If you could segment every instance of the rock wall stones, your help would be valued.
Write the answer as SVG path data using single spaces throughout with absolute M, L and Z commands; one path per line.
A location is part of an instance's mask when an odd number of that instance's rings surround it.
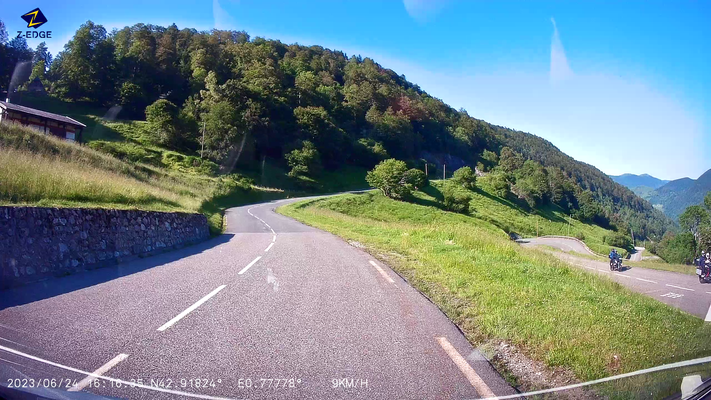
M 140 256 L 149 255 L 195 243 L 210 238 L 206 217 L 200 214 L 154 212 L 127 210 L 24 207 L 5 206 L 0 208 L 0 288 L 16 286 L 54 276 L 60 276 L 117 263 Z

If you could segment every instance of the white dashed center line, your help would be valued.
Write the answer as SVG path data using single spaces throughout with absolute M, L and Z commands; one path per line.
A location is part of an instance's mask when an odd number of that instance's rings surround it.
M 614 273 L 615 275 L 627 278 L 631 278 L 630 279 L 633 277 L 629 276 L 622 274 L 618 273 Z
M 159 326 L 158 331 L 164 331 L 171 326 L 183 318 L 188 314 L 196 309 L 220 291 L 226 287 L 226 285 L 221 285 L 210 293 L 195 303 L 172 319 L 160 327 Z
M 687 288 L 674 285 L 668 284 L 666 284 L 666 286 L 675 288 L 688 291 L 696 291 L 693 289 Z
M 80 391 L 87 386 L 93 381 L 114 367 L 114 366 L 128 357 L 128 355 L 123 353 L 118 355 L 114 358 L 86 377 L 79 382 L 75 385 L 68 389 L 68 391 Z
M 657 284 L 658 282 L 646 279 L 640 278 L 634 278 L 638 280 L 647 282 Z
M 265 252 L 267 252 L 271 249 L 274 244 L 274 242 L 273 242 L 271 243 L 270 243 L 268 247 L 265 250 Z
M 238 273 L 239 275 L 243 274 L 250 268 L 258 261 L 261 259 L 261 256 L 258 256 Z

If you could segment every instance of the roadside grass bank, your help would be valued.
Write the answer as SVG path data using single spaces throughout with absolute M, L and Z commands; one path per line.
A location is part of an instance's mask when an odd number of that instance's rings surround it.
M 390 200 L 377 193 L 343 195 L 294 203 L 278 208 L 278 212 L 308 224 L 365 245 L 369 252 L 385 261 L 434 302 L 459 326 L 475 346 L 495 340 L 505 341 L 514 345 L 534 360 L 542 361 L 551 369 L 562 368 L 572 371 L 578 379 L 584 381 L 711 354 L 710 328 L 698 318 L 631 291 L 616 283 L 570 266 L 543 251 L 524 249 L 508 239 L 506 234 L 496 225 L 478 218 L 443 211 L 436 207 Z
M 17 125 L 0 124 L 0 205 L 28 205 L 51 207 L 70 207 L 136 209 L 173 212 L 201 212 L 207 216 L 211 232 L 216 234 L 222 231 L 222 214 L 225 208 L 270 199 L 285 197 L 291 193 L 280 190 L 258 187 L 237 176 L 215 177 L 170 171 L 150 165 L 126 162 L 83 146 L 45 135 Z
M 509 199 L 496 196 L 487 186 L 483 184 L 472 190 L 458 188 L 457 190 L 471 197 L 468 215 L 491 223 L 507 233 L 515 233 L 523 237 L 532 237 L 550 235 L 554 235 L 575 237 L 586 243 L 590 249 L 599 254 L 607 254 L 612 246 L 605 243 L 605 238 L 613 236 L 614 232 L 594 224 L 581 222 L 568 216 L 559 206 L 547 205 L 537 209 L 527 209 Z M 442 199 L 443 181 L 431 181 L 431 186 L 425 188 L 423 192 L 415 192 L 414 196 L 417 203 L 424 205 L 433 205 Z M 624 255 L 628 251 L 621 249 Z
M 668 263 L 662 260 L 656 261 L 647 260 L 637 261 L 632 261 L 624 260 L 624 264 L 634 267 L 660 270 L 674 272 L 689 275 L 696 275 L 696 267 L 693 265 L 678 264 L 674 264 Z

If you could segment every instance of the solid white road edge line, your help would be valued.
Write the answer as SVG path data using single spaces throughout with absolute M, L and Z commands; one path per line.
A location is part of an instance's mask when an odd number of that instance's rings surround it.
M 647 282 L 657 284 L 658 282 L 646 279 L 640 278 L 634 278 L 638 280 Z
M 117 364 L 127 358 L 128 354 L 121 353 L 95 371 L 67 390 L 70 391 L 80 391 L 88 385 L 98 377 L 102 375 L 108 371 L 112 368 Z
M 252 267 L 255 263 L 261 259 L 261 256 L 258 256 L 238 273 L 238 275 L 244 274 L 248 269 Z
M 226 285 L 222 285 L 217 288 L 182 312 L 172 319 L 157 329 L 159 331 L 164 331 L 201 305 L 215 295 L 220 291 L 226 287 Z
M 376 268 L 385 279 L 394 284 L 394 280 L 381 268 L 378 264 L 371 260 L 370 263 L 372 265 Z
M 272 241 L 273 242 L 277 241 L 276 240 L 276 234 L 274 234 Z
M 675 288 L 683 290 L 692 291 L 696 291 L 693 289 L 687 288 L 674 285 L 668 284 L 666 284 L 666 286 Z
M 618 273 L 614 273 L 615 275 L 627 278 L 631 278 L 630 279 L 633 277 L 629 276 L 622 274 Z
M 136 387 L 148 390 L 165 393 L 179 395 L 188 397 L 205 399 L 210 400 L 232 400 L 228 398 L 185 392 L 141 384 L 133 382 L 124 381 L 119 379 L 96 375 L 95 377 L 104 380 L 119 383 L 123 386 L 130 387 Z M 0 345 L 0 350 L 23 357 L 55 367 L 80 374 L 94 376 L 94 374 L 86 371 L 71 367 L 44 359 L 28 354 Z
M 267 252 L 271 249 L 274 244 L 274 242 L 273 242 L 271 243 L 270 243 L 268 247 L 265 250 L 265 252 Z
M 447 354 L 469 381 L 470 383 L 476 390 L 481 397 L 486 398 L 495 397 L 495 395 L 492 391 L 475 371 L 457 351 L 445 337 L 436 337 L 436 339 Z
M 711 305 L 710 305 L 705 318 L 705 322 L 711 322 Z

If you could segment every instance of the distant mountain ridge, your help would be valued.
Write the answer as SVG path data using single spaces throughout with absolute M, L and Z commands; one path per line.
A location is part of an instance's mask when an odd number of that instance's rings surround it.
M 651 188 L 656 189 L 670 182 L 671 181 L 659 179 L 650 175 L 646 174 L 637 175 L 633 174 L 626 173 L 618 176 L 610 175 L 610 178 L 616 182 L 634 190 L 635 188 L 643 186 Z
M 701 204 L 707 192 L 711 190 L 711 168 L 695 180 L 690 178 L 683 178 L 671 181 L 657 188 L 648 194 L 642 193 L 640 195 L 654 205 L 654 207 L 660 209 L 669 217 L 676 220 L 681 213 L 690 205 Z

